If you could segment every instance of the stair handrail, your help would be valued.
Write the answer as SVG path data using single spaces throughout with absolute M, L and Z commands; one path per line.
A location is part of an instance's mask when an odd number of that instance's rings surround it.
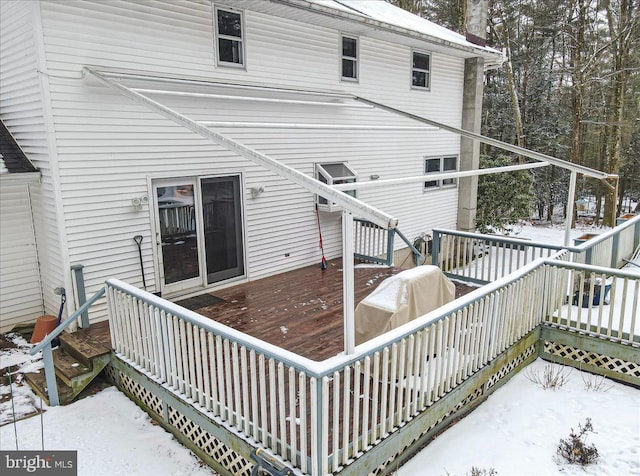
M 35 355 L 38 351 L 43 351 L 43 357 L 44 367 L 50 406 L 55 406 L 59 405 L 59 400 L 52 351 L 52 341 L 57 337 L 81 315 L 85 312 L 100 298 L 105 294 L 106 288 L 104 285 L 88 300 L 81 306 L 68 318 L 54 329 L 54 331 L 46 335 L 44 339 L 30 350 L 30 355 Z
M 396 228 L 395 233 L 407 244 L 409 248 L 413 253 L 416 266 L 418 266 L 421 261 L 425 259 L 425 255 L 422 254 L 406 237 L 400 230 Z

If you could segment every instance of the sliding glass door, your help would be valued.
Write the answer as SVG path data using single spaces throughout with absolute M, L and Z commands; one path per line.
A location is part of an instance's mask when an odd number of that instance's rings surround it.
M 156 218 L 156 245 L 162 294 L 169 294 L 194 290 L 227 279 L 244 275 L 244 263 L 242 221 L 242 207 L 240 189 L 240 176 L 159 180 L 153 182 L 154 205 Z
M 201 194 L 203 213 L 204 241 L 207 284 L 210 284 L 244 274 L 243 250 L 242 241 L 242 221 L 240 195 L 240 177 L 236 176 L 224 177 L 205 178 L 201 179 Z

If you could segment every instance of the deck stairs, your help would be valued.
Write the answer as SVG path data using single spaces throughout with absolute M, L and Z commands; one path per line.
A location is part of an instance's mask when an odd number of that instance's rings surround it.
M 111 356 L 111 350 L 105 343 L 95 339 L 87 331 L 82 330 L 72 333 L 64 332 L 59 335 L 59 346 L 53 350 L 53 358 L 60 403 L 62 405 L 72 402 L 105 367 L 109 363 Z M 49 404 L 47 386 L 44 369 L 37 372 L 26 373 L 25 378 L 35 393 L 41 397 Z

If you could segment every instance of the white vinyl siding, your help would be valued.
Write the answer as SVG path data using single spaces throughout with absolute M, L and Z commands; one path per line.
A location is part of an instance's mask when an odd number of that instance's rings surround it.
M 24 152 L 41 173 L 41 183 L 31 187 L 31 197 L 44 297 L 45 313 L 56 313 L 61 299 L 53 293 L 53 288 L 64 285 L 64 272 L 62 264 L 53 177 L 54 171 L 50 162 L 46 128 L 44 123 L 43 102 L 40 81 L 37 71 L 41 69 L 37 59 L 36 14 L 37 2 L 0 0 L 0 117 Z
M 0 332 L 7 332 L 17 324 L 33 322 L 44 313 L 41 284 L 39 274 L 38 259 L 30 200 L 29 181 L 4 173 L 0 178 L 0 228 L 2 235 L 0 242 L 0 261 L 2 265 L 0 269 Z
M 50 82 L 66 229 L 71 263 L 83 264 L 88 297 L 102 285 L 105 279 L 114 276 L 141 287 L 140 263 L 133 235 L 143 235 L 142 248 L 147 287 L 151 292 L 159 287 L 155 280 L 150 206 L 133 207 L 132 198 L 148 195 L 150 179 L 159 178 L 243 174 L 247 278 L 255 279 L 318 262 L 315 195 L 155 114 L 91 80 L 68 79 Z M 427 99 L 421 91 L 407 91 L 411 48 L 359 36 L 359 84 L 340 81 L 339 62 L 335 60 L 340 43 L 340 31 L 243 9 L 248 70 L 215 67 L 213 7 L 206 2 L 184 1 L 137 3 L 48 1 L 41 4 L 48 70 L 52 77 L 78 78 L 84 64 L 101 69 L 128 69 L 157 75 L 315 89 L 342 89 L 422 115 L 459 125 L 464 60 L 432 53 L 435 74 L 431 84 L 443 93 Z M 315 163 L 348 162 L 363 178 L 375 173 L 383 179 L 423 173 L 417 158 L 429 154 L 452 154 L 460 150 L 458 137 L 435 129 L 415 131 L 334 131 L 257 129 L 226 129 L 222 132 L 313 177 Z M 261 103 L 248 101 L 151 96 L 194 119 L 212 121 L 267 121 L 377 125 L 381 124 L 420 125 L 373 109 Z M 452 227 L 456 224 L 457 192 L 442 191 L 438 207 L 432 207 L 419 188 L 410 186 L 361 191 L 359 198 L 400 218 L 400 230 L 410 238 L 435 227 Z M 320 213 L 326 257 L 341 255 L 341 229 L 339 214 Z M 253 199 L 249 189 L 262 186 L 265 192 Z

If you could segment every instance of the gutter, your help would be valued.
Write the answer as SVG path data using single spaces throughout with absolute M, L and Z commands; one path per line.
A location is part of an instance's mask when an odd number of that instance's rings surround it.
M 37 183 L 41 183 L 41 173 L 39 170 L 34 172 L 6 173 L 0 173 L 0 181 L 5 182 Z

